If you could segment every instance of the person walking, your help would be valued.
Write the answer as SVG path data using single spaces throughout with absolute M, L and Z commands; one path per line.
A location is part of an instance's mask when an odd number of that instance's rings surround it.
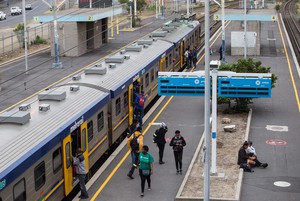
M 184 54 L 186 63 L 186 67 L 188 70 L 190 66 L 189 65 L 190 61 L 189 63 L 189 57 L 190 51 L 189 53 L 189 48 L 187 48 Z
M 77 166 L 76 167 L 76 176 L 78 177 L 80 186 L 81 194 L 78 198 L 85 199 L 89 198 L 85 185 L 85 179 L 87 171 L 86 170 L 85 161 L 84 157 L 80 148 L 79 147 L 76 151 L 76 156 L 74 157 L 73 155 L 73 165 Z
M 134 103 L 135 103 L 135 110 L 136 118 L 137 118 L 139 122 L 139 126 L 142 126 L 143 125 L 143 121 L 142 118 L 143 120 L 144 110 L 144 104 L 146 100 L 146 96 L 144 95 L 144 91 L 140 91 L 142 92 L 140 94 L 136 96 Z
M 192 59 L 194 68 L 196 68 L 197 60 L 198 62 L 197 54 L 198 54 L 196 46 L 195 46 L 192 53 Z
M 130 179 L 134 179 L 133 175 L 134 171 L 138 166 L 139 153 L 142 151 L 143 143 L 142 127 L 138 126 L 136 130 L 128 140 L 127 143 L 127 147 L 131 149 L 132 154 L 134 155 L 134 159 L 135 159 L 129 172 L 127 175 Z
M 174 155 L 176 168 L 177 172 L 177 174 L 182 174 L 182 161 L 183 151 L 183 147 L 186 146 L 186 142 L 184 138 L 180 135 L 180 131 L 178 130 L 175 131 L 175 136 L 171 139 L 170 146 L 174 147 L 173 148 Z
M 145 145 L 142 147 L 142 151 L 139 155 L 139 162 L 140 160 L 139 167 L 139 172 L 141 180 L 141 197 L 143 197 L 144 196 L 145 182 L 147 179 L 148 186 L 148 190 L 151 190 L 151 179 L 150 177 L 153 173 L 153 164 L 154 160 L 152 155 L 148 153 L 149 149 L 150 148 L 146 145 Z
M 154 139 L 153 137 L 154 144 L 155 142 L 159 150 L 159 164 L 164 164 L 165 162 L 163 161 L 163 157 L 165 145 L 166 143 L 165 136 L 168 130 L 167 125 L 163 122 L 162 122 L 159 129 L 157 129 L 153 135 Z
M 136 131 L 138 122 L 137 119 L 133 119 L 133 121 L 132 125 L 129 126 L 127 130 L 127 138 L 130 138 L 135 131 Z M 131 164 L 133 165 L 135 161 L 135 155 L 133 151 L 131 151 L 131 160 L 132 158 Z
M 223 55 L 222 46 L 220 46 L 219 51 L 220 56 L 219 60 L 222 61 Z

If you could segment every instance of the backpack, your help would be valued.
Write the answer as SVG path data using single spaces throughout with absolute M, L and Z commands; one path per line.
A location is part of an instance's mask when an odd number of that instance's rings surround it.
M 130 142 L 130 148 L 131 146 L 132 150 L 136 151 L 139 150 L 139 146 L 138 139 L 142 134 L 139 134 L 137 137 L 134 133 L 133 135 L 133 138 Z
M 142 95 L 140 95 L 138 102 L 139 107 L 140 106 L 144 106 L 144 96 Z

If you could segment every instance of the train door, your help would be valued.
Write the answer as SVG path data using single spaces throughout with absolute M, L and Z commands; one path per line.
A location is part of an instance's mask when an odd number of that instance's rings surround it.
M 166 71 L 166 57 L 164 57 L 160 59 L 160 66 L 159 71 Z
M 183 40 L 180 44 L 179 50 L 180 48 L 179 52 L 180 51 L 179 55 L 180 53 L 180 68 L 182 68 L 184 63 L 184 58 L 185 60 L 184 55 L 184 42 Z
M 71 135 L 68 135 L 67 137 L 63 139 L 63 147 L 62 151 L 63 155 L 63 163 L 64 181 L 64 191 L 66 196 L 70 193 L 73 188 L 73 168 L 71 160 L 72 155 L 72 151 L 71 144 L 72 144 L 71 139 Z
M 137 95 L 138 94 L 141 92 L 141 87 L 140 83 L 141 81 L 139 77 L 136 81 L 134 81 L 130 86 L 129 84 L 128 91 L 129 92 L 128 99 L 129 104 L 128 111 L 129 117 L 128 124 L 131 125 L 132 123 L 132 121 L 134 117 L 134 102 Z

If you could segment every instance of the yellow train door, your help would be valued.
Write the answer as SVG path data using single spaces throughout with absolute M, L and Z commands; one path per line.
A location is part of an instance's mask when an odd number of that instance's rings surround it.
M 83 153 L 83 155 L 85 160 L 86 170 L 88 174 L 89 171 L 89 166 L 88 149 L 88 138 L 87 127 L 87 123 L 86 121 L 80 126 L 81 132 L 81 150 Z
M 133 103 L 134 105 L 133 101 L 134 103 L 133 96 L 133 84 L 130 84 L 128 88 L 128 116 L 129 114 L 128 119 L 128 125 L 131 125 L 133 122 Z
M 69 135 L 64 139 L 63 140 L 63 146 L 62 150 L 63 158 L 63 163 L 64 181 L 64 191 L 66 196 L 72 191 L 73 187 L 73 168 L 71 160 L 72 154 L 71 139 L 71 135 Z
M 166 71 L 166 65 L 165 60 L 166 62 L 166 57 L 164 57 L 160 59 L 160 66 L 159 71 L 164 72 L 162 71 Z

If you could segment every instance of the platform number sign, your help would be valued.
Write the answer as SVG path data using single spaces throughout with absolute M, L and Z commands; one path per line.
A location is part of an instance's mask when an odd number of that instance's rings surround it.
M 91 21 L 92 20 L 92 16 L 88 16 L 88 21 Z
M 218 14 L 215 14 L 214 16 L 214 20 L 219 20 L 220 19 Z
M 276 16 L 274 15 L 272 15 L 271 20 L 274 21 L 276 20 Z

